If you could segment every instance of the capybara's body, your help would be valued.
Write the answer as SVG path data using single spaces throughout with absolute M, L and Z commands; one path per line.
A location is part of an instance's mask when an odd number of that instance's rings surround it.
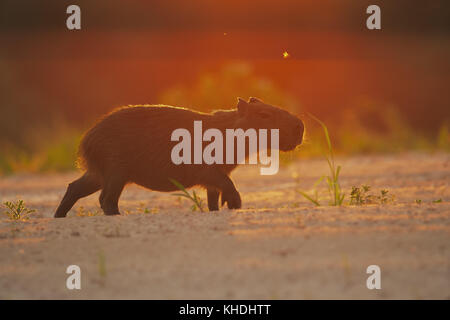
M 173 191 L 178 189 L 171 181 L 172 178 L 187 188 L 197 185 L 207 188 L 208 210 L 219 210 L 219 196 L 222 196 L 222 204 L 226 203 L 230 209 L 241 208 L 241 198 L 229 175 L 237 164 L 174 164 L 171 158 L 172 148 L 179 142 L 171 140 L 172 131 L 183 127 L 189 131 L 194 138 L 193 125 L 194 121 L 202 120 L 203 132 L 210 128 L 217 128 L 225 135 L 225 129 L 279 129 L 279 149 L 285 151 L 293 149 L 302 142 L 303 132 L 303 124 L 297 117 L 279 108 L 265 104 L 256 98 L 250 98 L 249 102 L 239 99 L 238 108 L 230 111 L 220 111 L 210 114 L 200 113 L 186 109 L 160 105 L 124 107 L 107 115 L 86 133 L 81 142 L 79 150 L 79 164 L 86 171 L 82 177 L 69 184 L 67 191 L 56 212 L 54 217 L 64 217 L 78 199 L 100 190 L 100 204 L 105 214 L 110 215 L 119 214 L 118 201 L 124 186 L 129 183 L 135 183 L 155 191 Z

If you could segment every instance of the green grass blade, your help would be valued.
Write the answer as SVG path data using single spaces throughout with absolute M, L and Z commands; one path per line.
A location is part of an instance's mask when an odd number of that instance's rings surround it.
M 314 199 L 310 196 L 304 192 L 301 191 L 297 191 L 302 195 L 308 200 L 317 206 L 320 206 L 320 203 L 315 199 Z
M 340 206 L 343 202 L 345 197 L 345 194 L 342 194 L 340 199 L 339 204 Z
M 318 178 L 314 184 L 312 189 L 316 189 L 316 187 L 327 177 L 325 175 L 321 176 L 319 179 Z
M 197 208 L 202 212 L 203 212 L 202 200 L 198 197 L 194 189 L 193 194 L 193 195 L 190 194 L 182 184 L 174 179 L 170 178 L 169 179 L 179 190 L 183 192 L 181 195 L 181 193 L 173 194 L 173 196 L 179 196 L 187 198 L 193 202 L 194 204 L 193 206 Z
M 170 182 L 174 184 L 177 188 L 184 192 L 187 192 L 184 186 L 176 180 L 171 178 L 169 178 Z
M 335 180 L 338 181 L 339 175 L 341 170 L 341 166 L 339 165 L 338 164 L 336 171 L 336 173 Z
M 330 153 L 332 153 L 332 148 L 331 141 L 328 130 L 327 126 L 319 119 L 310 113 L 308 112 L 307 114 L 313 119 L 320 124 L 323 129 L 327 143 Z

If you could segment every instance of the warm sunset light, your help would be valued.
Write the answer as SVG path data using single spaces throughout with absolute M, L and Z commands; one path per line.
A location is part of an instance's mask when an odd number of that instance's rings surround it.
M 303 308 L 282 300 L 449 299 L 450 215 L 450 28 L 449 21 L 450 1 L 272 0 L 175 0 L 129 1 L 123 0 L 65 1 L 1 0 L 0 19 L 0 300 L 37 299 L 174 300 L 173 304 L 157 304 L 167 319 L 261 318 L 268 319 L 301 318 Z M 278 315 L 290 306 L 296 310 L 291 316 Z M 154 319 L 152 306 L 145 311 Z M 109 310 L 133 310 L 117 306 Z

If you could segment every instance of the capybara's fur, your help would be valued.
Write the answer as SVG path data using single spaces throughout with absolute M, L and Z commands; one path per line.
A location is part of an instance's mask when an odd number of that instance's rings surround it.
M 283 151 L 291 150 L 301 143 L 304 129 L 302 121 L 285 110 L 266 104 L 255 98 L 250 98 L 248 102 L 239 98 L 237 108 L 229 111 L 217 111 L 210 114 L 196 112 L 187 109 L 161 105 L 149 106 L 134 106 L 121 108 L 105 116 L 86 133 L 81 142 L 79 150 L 79 164 L 86 171 L 82 177 L 69 184 L 66 192 L 56 212 L 54 217 L 64 217 L 78 199 L 102 189 L 99 200 L 101 207 L 106 215 L 119 214 L 118 201 L 124 186 L 129 183 L 135 183 L 155 191 L 173 191 L 178 189 L 169 179 L 174 179 L 187 188 L 196 185 L 206 187 L 209 210 L 219 210 L 219 195 L 222 205 L 226 202 L 229 209 L 241 208 L 241 198 L 229 176 L 230 172 L 238 165 L 224 164 L 185 164 L 175 165 L 171 159 L 171 150 L 179 141 L 171 141 L 171 134 L 175 129 L 186 128 L 194 138 L 193 126 L 194 120 L 202 120 L 203 132 L 209 128 L 218 128 L 225 138 L 225 129 L 279 129 L 279 149 Z

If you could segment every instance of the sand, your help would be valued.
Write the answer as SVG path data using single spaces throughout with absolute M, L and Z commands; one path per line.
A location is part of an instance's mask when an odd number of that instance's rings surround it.
M 0 178 L 0 201 L 24 199 L 27 206 L 36 210 L 27 220 L 15 222 L 2 215 L 0 219 L 0 299 L 274 299 L 450 299 L 450 154 L 420 154 L 408 153 L 400 155 L 363 156 L 336 159 L 343 166 L 341 184 L 347 195 L 353 185 L 369 184 L 375 194 L 386 188 L 397 198 L 394 203 L 336 207 L 327 206 L 326 193 L 323 187 L 323 206 L 317 207 L 303 198 L 296 190 L 309 190 L 319 176 L 328 173 L 324 159 L 301 160 L 282 167 L 276 176 L 260 176 L 258 168 L 245 166 L 235 171 L 233 177 L 243 200 L 243 209 L 234 211 L 223 209 L 216 213 L 191 211 L 189 201 L 164 193 L 152 192 L 130 184 L 126 189 L 120 201 L 121 216 L 108 217 L 98 212 L 98 193 L 79 201 L 65 219 L 53 219 L 52 215 L 69 182 L 79 176 L 78 172 L 38 175 L 24 174 Z M 66 267 L 77 264 L 81 269 L 81 290 L 66 289 Z M 381 269 L 381 289 L 369 290 L 366 285 L 368 265 L 378 265 Z M 205 191 L 199 190 L 200 195 L 205 199 Z

